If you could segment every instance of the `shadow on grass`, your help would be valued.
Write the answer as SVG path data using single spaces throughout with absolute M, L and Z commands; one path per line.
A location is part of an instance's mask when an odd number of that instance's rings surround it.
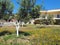
M 0 32 L 0 36 L 3 36 L 7 34 L 8 35 L 15 34 L 9 31 L 5 31 L 7 30 Z M 19 30 L 19 35 L 29 36 L 30 34 L 31 33 L 20 31 Z M 15 33 L 16 33 L 16 32 L 15 31 Z
M 31 33 L 20 31 L 19 30 L 19 34 L 21 34 L 25 36 L 29 36 L 30 34 Z
M 2 31 L 1 33 L 0 31 L 0 36 L 3 36 L 7 34 L 10 35 L 8 34 L 13 34 L 11 32 L 7 31 Z

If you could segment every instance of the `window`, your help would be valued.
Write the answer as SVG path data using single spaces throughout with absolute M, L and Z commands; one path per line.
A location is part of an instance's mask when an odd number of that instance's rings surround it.
M 58 13 L 57 18 L 60 18 L 60 15 Z

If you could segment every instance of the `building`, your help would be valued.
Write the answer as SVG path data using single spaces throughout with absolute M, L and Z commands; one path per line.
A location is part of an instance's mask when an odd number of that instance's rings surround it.
M 54 20 L 56 20 L 56 25 L 57 23 L 60 24 L 60 9 L 55 9 L 53 10 L 46 10 L 40 11 L 40 17 L 35 19 L 35 20 L 39 20 L 43 19 L 47 20 L 49 17 L 53 19 Z
M 60 9 L 56 9 L 54 10 L 50 10 L 44 11 L 40 11 L 40 18 L 45 18 L 46 20 L 49 15 L 53 16 L 53 19 L 59 20 L 60 18 Z

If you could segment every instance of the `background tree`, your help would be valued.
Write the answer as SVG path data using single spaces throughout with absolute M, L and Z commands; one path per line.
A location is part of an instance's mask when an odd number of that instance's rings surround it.
M 2 18 L 5 12 L 6 8 L 6 1 L 0 0 L 0 18 Z
M 11 4 L 11 0 L 0 0 L 0 19 L 2 19 L 8 14 L 12 14 L 13 9 L 14 7 L 12 3 Z
M 18 3 L 20 6 L 19 10 L 18 13 L 19 11 L 18 15 L 20 16 L 20 20 L 25 21 L 26 19 L 26 21 L 30 19 L 31 17 L 32 19 L 31 15 L 32 17 L 31 12 L 33 12 L 32 9 L 35 5 L 36 1 L 37 0 L 18 0 Z M 20 1 L 20 2 L 19 3 L 19 1 Z
M 14 4 L 12 3 L 11 2 L 9 7 L 7 4 L 7 9 L 9 13 L 9 15 L 13 15 L 12 14 L 14 8 Z
M 39 16 L 40 7 L 38 6 L 39 5 L 35 6 L 36 2 L 36 0 L 17 0 L 17 2 L 20 6 L 19 10 L 18 13 L 19 11 L 18 15 L 20 16 L 20 20 L 24 21 L 27 20 L 27 21 L 32 18 L 40 17 Z M 38 16 L 37 17 L 37 15 L 38 15 Z M 34 17 L 34 16 L 35 16 L 36 17 Z
M 41 6 L 37 5 L 36 6 L 32 8 L 31 12 L 31 16 L 33 19 L 38 18 L 39 18 L 40 14 L 40 7 Z

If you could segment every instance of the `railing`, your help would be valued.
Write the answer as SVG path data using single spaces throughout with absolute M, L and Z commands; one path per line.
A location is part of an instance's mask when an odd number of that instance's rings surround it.
M 37 18 L 34 20 L 45 19 L 49 19 L 47 18 Z M 60 18 L 52 18 L 55 19 L 60 19 Z
M 52 18 L 55 19 L 60 19 L 60 18 Z

